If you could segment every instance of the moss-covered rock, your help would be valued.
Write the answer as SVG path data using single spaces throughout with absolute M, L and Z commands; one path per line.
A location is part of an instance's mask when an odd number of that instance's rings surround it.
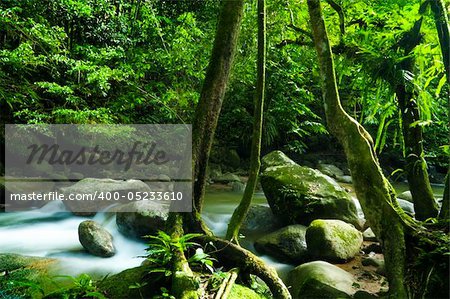
M 150 280 L 145 278 L 145 277 L 148 272 L 148 268 L 144 266 L 137 267 L 125 270 L 117 274 L 109 276 L 99 282 L 97 286 L 99 290 L 105 294 L 107 298 L 130 299 L 141 298 L 141 293 L 144 298 L 150 298 L 150 296 L 160 290 L 150 283 Z M 137 284 L 135 283 L 142 283 L 140 284 L 148 283 L 139 289 L 135 288 L 131 288 L 129 287 Z
M 231 299 L 265 299 L 267 298 L 257 293 L 253 290 L 247 287 L 238 284 L 234 284 L 232 288 L 230 294 L 228 298 Z
M 254 244 L 256 250 L 261 253 L 269 255 L 276 258 L 281 261 L 296 263 L 304 262 L 306 259 L 308 254 L 305 236 L 307 227 L 300 225 L 292 225 L 283 228 L 260 238 Z
M 359 228 L 361 225 L 358 218 L 355 204 L 348 193 L 331 178 L 314 169 L 297 165 L 289 163 L 266 168 L 262 173 L 261 178 L 261 185 L 271 207 L 275 215 L 286 224 L 300 224 L 309 225 L 310 222 L 316 219 L 338 219 L 352 224 Z M 280 158 L 281 154 L 277 154 L 272 158 L 268 160 L 272 163 L 285 161 Z
M 291 293 L 294 299 L 300 298 L 304 299 L 315 298 L 328 298 L 332 299 L 343 298 L 351 298 L 356 289 L 353 286 L 355 282 L 353 276 L 344 270 L 338 267 L 323 261 L 315 261 L 313 262 L 303 264 L 297 267 L 290 272 L 288 278 L 287 283 L 291 288 Z
M 50 292 L 56 289 L 55 285 L 52 278 L 54 274 L 54 268 L 57 264 L 57 260 L 48 258 L 28 256 L 24 256 L 16 254 L 7 254 L 0 254 L 0 290 L 4 292 L 3 295 L 20 296 L 20 298 L 40 298 L 35 296 L 41 295 L 40 290 L 46 293 Z
M 273 151 L 263 157 L 261 163 L 261 170 L 263 171 L 268 168 L 270 167 L 284 165 L 293 165 L 297 164 L 293 161 L 282 152 L 277 150 L 278 151 Z
M 307 229 L 306 234 L 306 240 L 308 251 L 311 256 L 316 258 L 334 262 L 340 262 L 348 260 L 354 257 L 360 250 L 363 240 L 362 233 L 349 224 L 339 220 L 325 220 L 319 219 L 313 221 Z

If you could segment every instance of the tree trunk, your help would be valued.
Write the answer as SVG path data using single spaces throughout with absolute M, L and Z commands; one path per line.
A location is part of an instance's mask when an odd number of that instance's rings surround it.
M 260 166 L 260 160 L 261 142 L 263 118 L 264 97 L 265 85 L 265 71 L 266 49 L 266 37 L 265 4 L 265 0 L 258 0 L 258 46 L 257 77 L 255 103 L 252 143 L 250 160 L 250 169 L 249 176 L 242 200 L 234 212 L 229 223 L 226 238 L 229 240 L 238 242 L 238 237 L 240 228 L 248 212 L 257 182 Z
M 400 81 L 394 85 L 402 121 L 402 132 L 404 141 L 406 158 L 406 172 L 409 186 L 413 199 L 417 220 L 424 220 L 438 216 L 438 209 L 429 180 L 426 162 L 424 158 L 422 128 L 419 123 L 421 121 L 420 112 L 414 92 L 404 78 L 399 78 Z M 405 34 L 403 38 L 406 42 L 402 46 L 405 56 L 411 55 L 413 50 L 421 42 L 421 36 L 420 32 L 423 19 L 417 20 L 411 30 Z M 414 57 L 409 57 L 400 63 L 401 70 L 408 72 L 413 73 L 414 69 Z
M 183 251 L 179 248 L 171 248 L 173 253 L 171 262 L 172 266 L 172 292 L 176 298 L 183 299 L 198 299 L 199 297 L 197 292 L 198 284 L 194 275 L 190 268 L 187 260 Z M 183 216 L 179 213 L 170 213 L 167 221 L 166 228 L 172 239 L 177 239 L 183 236 L 184 233 L 183 228 Z
M 322 86 L 323 97 L 327 121 L 329 129 L 337 138 L 344 148 L 354 182 L 355 191 L 371 228 L 381 241 L 385 256 L 386 272 L 389 283 L 389 293 L 395 298 L 404 298 L 408 295 L 404 284 L 405 264 L 405 245 L 404 230 L 402 220 L 408 219 L 398 206 L 393 188 L 383 175 L 373 148 L 373 143 L 372 139 L 365 129 L 345 112 L 341 105 L 338 92 L 331 49 L 321 9 L 320 0 L 308 0 L 309 11 L 315 46 L 318 56 Z
M 443 195 L 443 199 L 442 206 L 440 211 L 439 218 L 442 219 L 450 221 L 450 173 L 450 165 L 446 177 L 445 182 L 445 186 Z
M 212 53 L 208 68 L 193 122 L 192 150 L 194 167 L 193 168 L 195 182 L 194 183 L 193 199 L 194 207 L 194 220 L 200 221 L 200 214 L 202 210 L 206 179 L 206 170 L 208 162 L 215 131 L 227 85 L 235 53 L 243 12 L 244 0 L 225 0 L 222 4 Z
M 446 72 L 447 79 L 447 83 L 450 84 L 450 27 L 448 18 L 444 4 L 442 0 L 431 0 L 430 2 L 433 13 L 441 47 L 444 64 Z
M 420 120 L 419 108 L 412 92 L 408 91 L 405 84 L 399 84 L 396 88 L 397 99 L 399 108 L 401 112 L 403 137 L 405 145 L 406 161 L 406 170 L 407 178 L 414 204 L 416 220 L 425 220 L 438 215 L 438 209 L 429 180 L 426 163 L 424 157 L 422 127 L 416 123 Z

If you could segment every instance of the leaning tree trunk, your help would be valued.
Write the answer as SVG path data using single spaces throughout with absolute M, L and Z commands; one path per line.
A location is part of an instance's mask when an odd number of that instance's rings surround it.
M 228 258 L 219 262 L 223 263 L 231 262 L 233 267 L 243 268 L 247 272 L 262 278 L 269 287 L 275 298 L 284 299 L 290 299 L 291 297 L 286 287 L 277 275 L 275 270 L 267 266 L 255 255 L 226 241 L 211 236 L 208 229 L 201 220 L 201 213 L 205 189 L 206 169 L 216 126 L 230 73 L 242 17 L 244 4 L 243 0 L 225 0 L 222 6 L 211 58 L 193 123 L 192 149 L 194 186 L 193 203 L 193 213 L 171 213 L 167 223 L 172 237 L 176 238 L 187 232 L 203 232 L 217 244 L 226 244 L 222 251 L 229 253 L 229 256 L 241 256 L 241 260 Z M 174 272 L 172 284 L 173 290 L 178 297 L 191 298 L 198 296 L 194 286 L 195 278 L 190 270 L 183 252 L 179 251 L 174 252 L 173 263 Z
M 400 210 L 396 202 L 394 190 L 383 175 L 373 148 L 373 143 L 371 137 L 361 125 L 344 111 L 341 105 L 338 92 L 331 50 L 319 0 L 308 0 L 309 11 L 315 46 L 318 56 L 322 86 L 324 104 L 328 126 L 330 130 L 337 138 L 344 148 L 354 182 L 355 191 L 371 228 L 381 241 L 385 256 L 386 272 L 389 283 L 389 293 L 396 298 L 407 298 L 407 292 L 404 284 L 405 264 L 405 243 L 403 223 Z
M 243 13 L 243 0 L 236 1 L 226 0 L 222 5 L 217 28 L 215 40 L 207 73 L 193 122 L 192 149 L 194 190 L 193 195 L 193 212 L 184 214 L 176 213 L 171 213 L 167 222 L 167 229 L 172 238 L 180 238 L 187 231 L 195 231 L 209 233 L 208 229 L 201 219 L 201 214 L 205 185 L 205 174 L 215 130 L 232 65 Z M 191 270 L 183 251 L 175 248 L 172 260 L 173 273 L 172 278 L 172 290 L 178 298 L 193 299 L 198 298 L 196 279 Z
M 194 167 L 194 189 L 193 193 L 194 215 L 195 221 L 201 222 L 200 214 L 202 210 L 206 179 L 206 170 L 213 139 L 232 66 L 233 60 L 235 53 L 243 12 L 244 0 L 225 0 L 222 5 L 221 11 L 219 17 L 214 44 L 208 68 L 193 122 L 192 151 Z
M 249 209 L 256 185 L 260 168 L 260 160 L 261 142 L 263 118 L 264 95 L 265 85 L 265 70 L 266 48 L 265 0 L 258 0 L 258 45 L 257 78 L 255 102 L 252 144 L 250 162 L 250 169 L 249 176 L 242 200 L 234 212 L 229 223 L 226 238 L 237 243 L 240 228 Z

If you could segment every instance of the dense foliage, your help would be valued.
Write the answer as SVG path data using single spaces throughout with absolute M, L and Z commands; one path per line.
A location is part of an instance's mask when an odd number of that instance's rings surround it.
M 216 25 L 218 1 L 157 1 L 63 0 L 53 1 L 5 0 L 0 5 L 0 97 L 3 123 L 168 123 L 191 122 L 203 81 Z M 400 157 L 403 151 L 401 125 L 392 82 L 403 79 L 415 90 L 422 118 L 416 125 L 425 127 L 425 152 L 433 163 L 443 166 L 446 162 L 444 145 L 448 144 L 448 104 L 449 88 L 446 84 L 438 37 L 430 9 L 420 9 L 421 1 L 340 1 L 339 3 L 345 13 L 345 32 L 340 30 L 338 13 L 329 5 L 324 6 L 336 60 L 336 66 L 342 99 L 347 111 L 368 127 L 374 139 L 377 151 Z M 273 148 L 279 148 L 302 154 L 307 148 L 330 138 L 325 129 L 317 70 L 306 5 L 285 0 L 268 2 L 268 41 L 266 107 L 264 119 L 263 152 Z M 235 148 L 244 156 L 248 156 L 252 124 L 256 52 L 256 2 L 247 2 L 234 70 L 218 127 L 217 138 L 219 145 Z M 423 18 L 420 43 L 412 52 L 415 57 L 415 73 L 403 72 L 400 64 L 406 57 L 401 48 L 407 33 L 419 18 Z

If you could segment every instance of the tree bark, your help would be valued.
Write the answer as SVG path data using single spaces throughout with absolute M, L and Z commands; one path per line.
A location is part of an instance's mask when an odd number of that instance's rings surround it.
M 254 117 L 252 143 L 250 160 L 250 167 L 249 176 L 242 200 L 234 212 L 229 223 L 226 238 L 237 243 L 239 239 L 239 230 L 248 212 L 257 182 L 260 168 L 260 162 L 261 142 L 263 118 L 264 97 L 265 85 L 265 71 L 266 49 L 266 37 L 265 4 L 265 0 L 258 0 L 258 49 L 257 74 L 256 93 L 254 103 Z
M 450 172 L 450 167 L 449 169 L 446 176 L 445 182 L 445 186 L 443 195 L 443 199 L 442 206 L 440 211 L 439 218 L 445 220 L 450 221 Z
M 173 253 L 171 262 L 172 266 L 172 292 L 176 298 L 185 299 L 198 299 L 199 297 L 197 292 L 198 284 L 194 275 L 190 268 L 187 260 L 183 251 L 179 248 L 171 248 Z M 183 236 L 184 233 L 183 228 L 183 216 L 179 213 L 170 213 L 166 225 L 168 233 L 170 234 L 172 239 L 177 239 Z
M 404 83 L 396 86 L 396 94 L 399 108 L 401 112 L 403 137 L 405 146 L 406 160 L 406 171 L 408 183 L 412 195 L 415 211 L 416 220 L 425 220 L 438 215 L 438 207 L 433 194 L 428 175 L 426 162 L 424 158 L 422 127 L 416 123 L 420 120 L 419 108 L 412 92 L 408 91 Z
M 450 27 L 448 18 L 444 4 L 443 0 L 430 0 L 431 8 L 433 12 L 436 26 L 438 34 L 441 47 L 444 64 L 446 72 L 447 79 L 447 83 L 450 84 Z
M 438 216 L 438 207 L 433 194 L 428 175 L 426 162 L 424 158 L 422 128 L 419 123 L 421 119 L 420 112 L 414 92 L 407 81 L 403 78 L 393 78 L 400 81 L 394 85 L 402 121 L 402 132 L 404 141 L 406 158 L 406 173 L 409 186 L 412 196 L 417 220 L 424 220 Z M 411 30 L 404 35 L 403 40 L 405 41 L 402 46 L 405 56 L 410 54 L 421 41 L 421 36 L 420 32 L 423 19 L 417 20 Z M 400 65 L 402 71 L 413 73 L 414 69 L 414 57 L 408 57 Z
M 193 168 L 195 182 L 194 183 L 193 200 L 194 206 L 195 220 L 200 221 L 200 214 L 202 210 L 206 179 L 206 169 L 217 123 L 231 70 L 234 57 L 243 14 L 244 0 L 225 0 L 222 5 L 211 57 L 195 115 L 193 123 L 192 150 L 194 167 Z
M 320 0 L 308 0 L 309 11 L 315 46 L 318 56 L 322 86 L 322 90 L 326 116 L 329 129 L 337 138 L 344 148 L 354 182 L 355 191 L 371 228 L 381 241 L 385 256 L 386 272 L 389 283 L 389 289 L 390 295 L 396 298 L 407 298 L 407 292 L 404 285 L 405 263 L 405 243 L 403 223 L 403 219 L 408 219 L 401 210 L 396 202 L 394 190 L 383 175 L 373 148 L 373 141 L 367 131 L 344 111 L 341 105 L 338 92 L 331 49 L 321 9 Z

